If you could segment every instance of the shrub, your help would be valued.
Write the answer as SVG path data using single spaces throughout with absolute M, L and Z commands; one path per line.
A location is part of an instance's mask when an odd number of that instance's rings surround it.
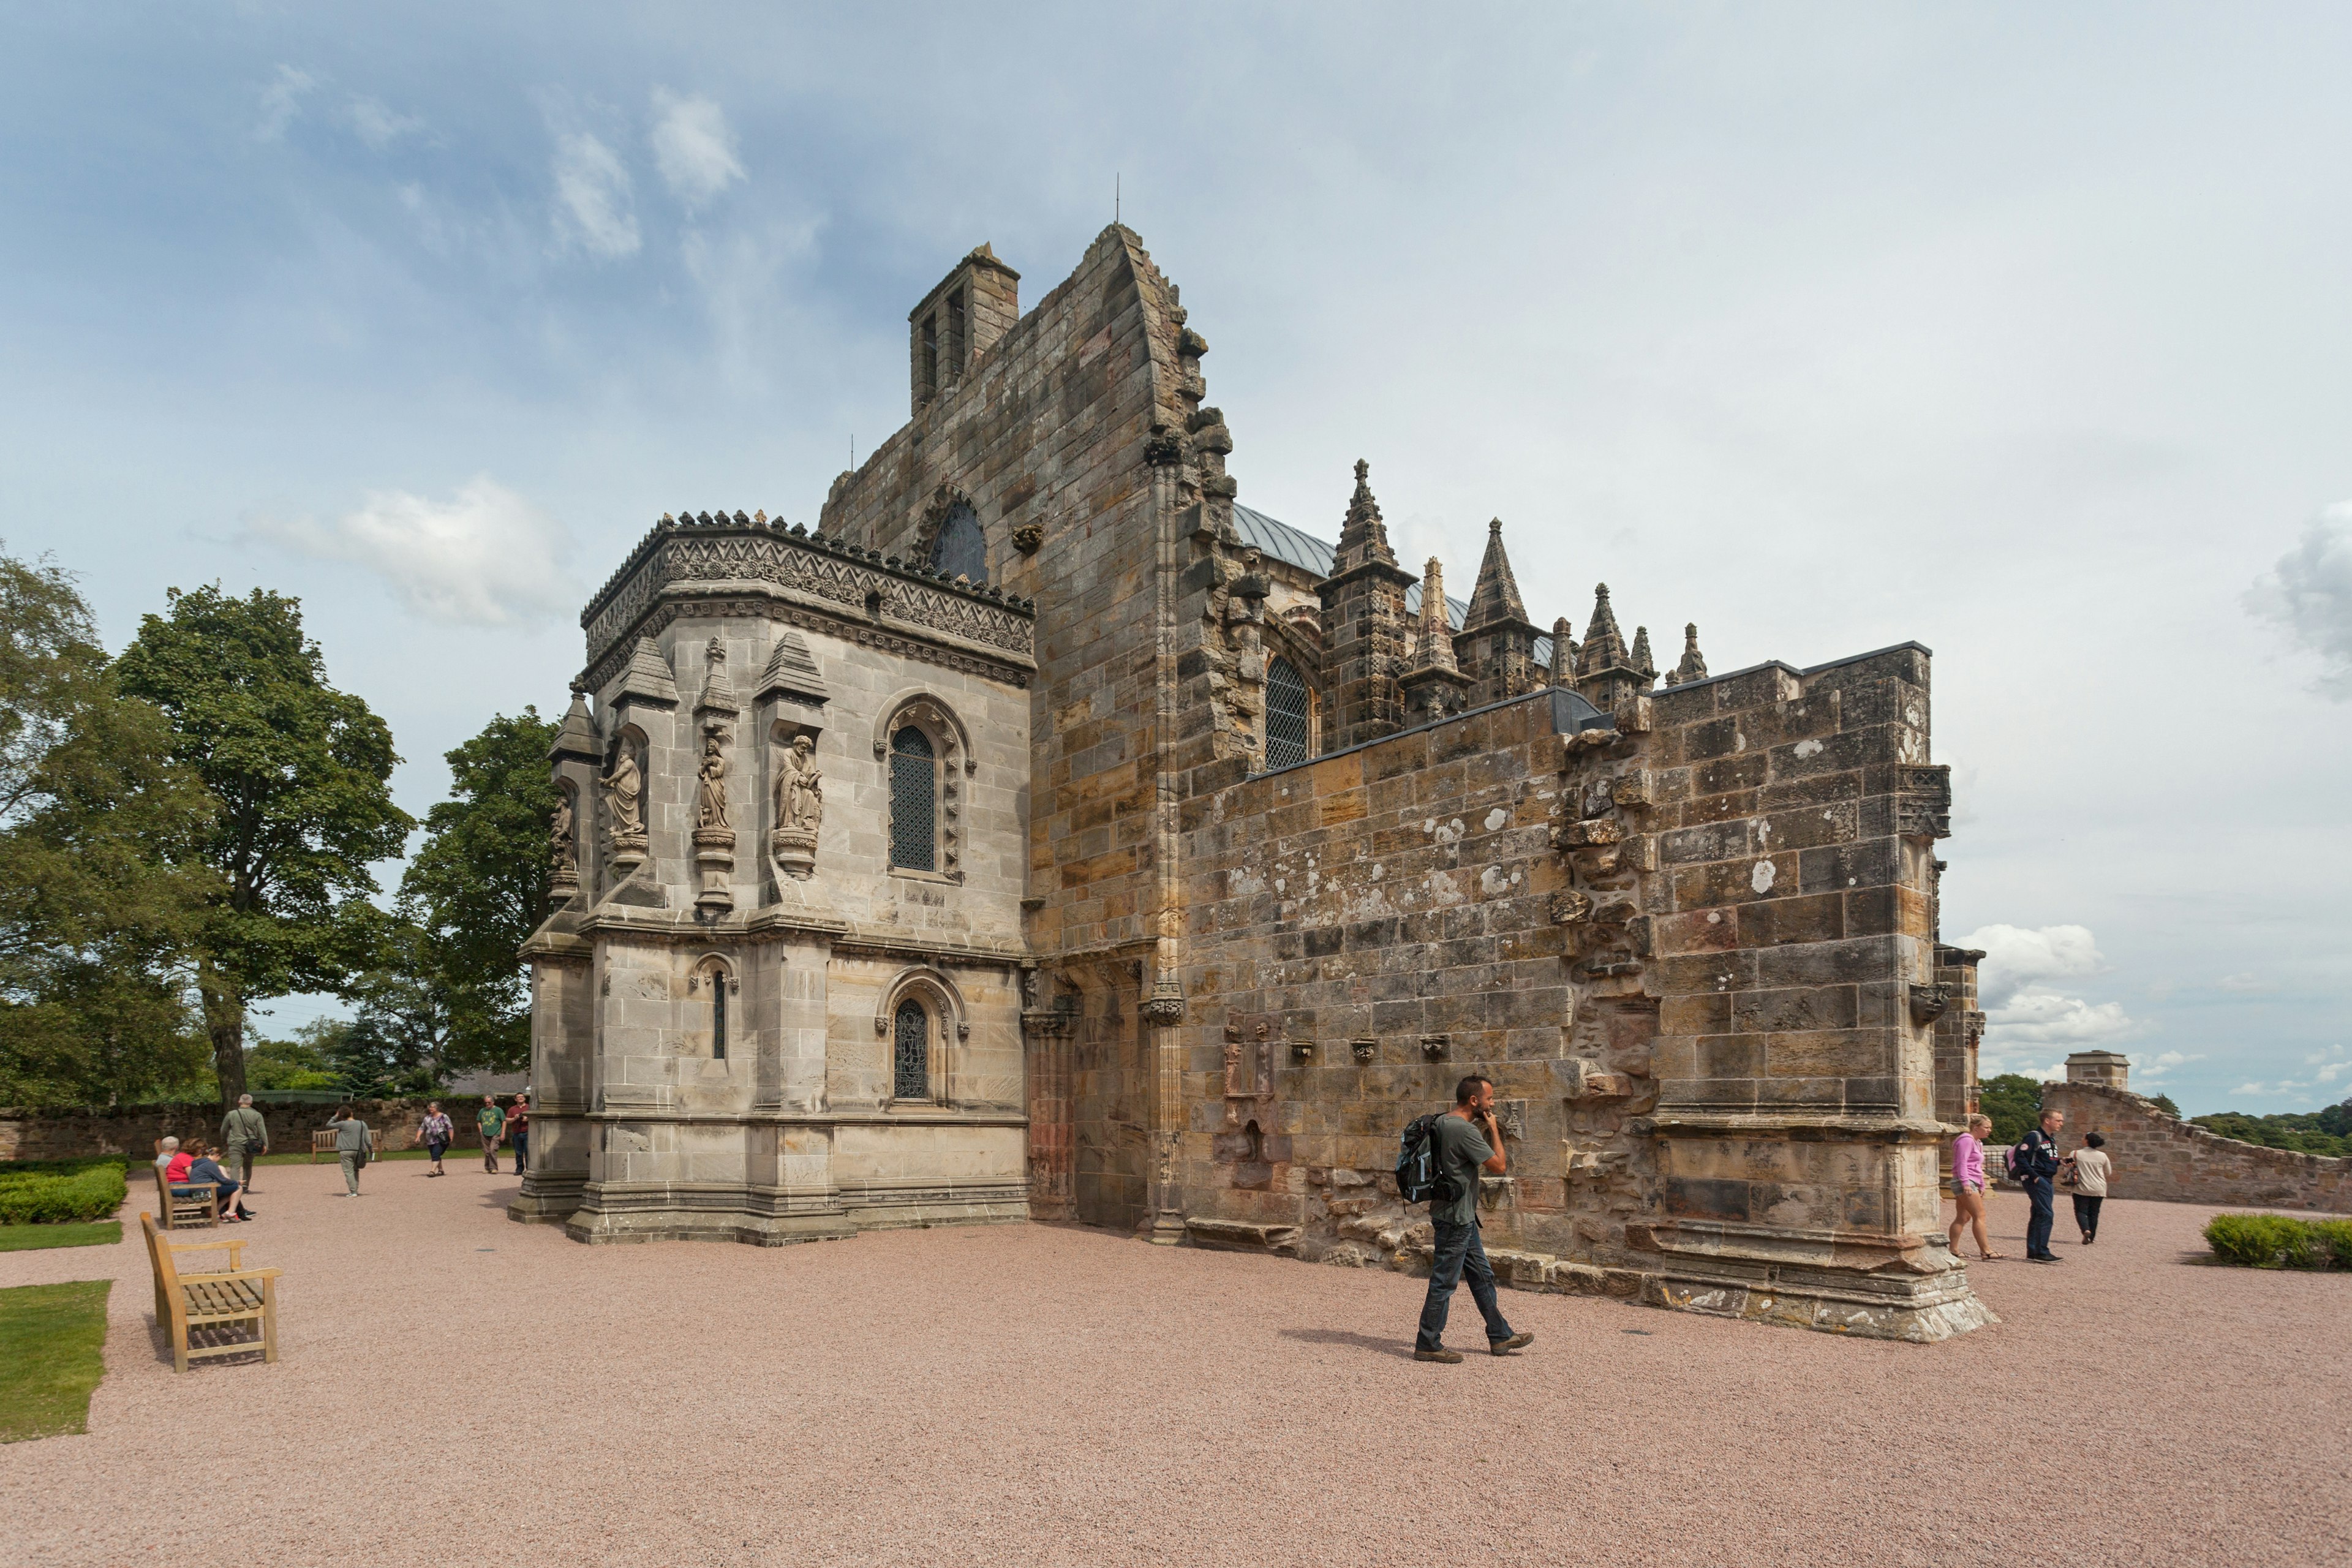
M 106 1218 L 122 1205 L 128 1195 L 124 1166 L 105 1161 L 71 1173 L 12 1172 L 0 1175 L 0 1225 L 83 1222 Z
M 2311 1222 L 2279 1215 L 2242 1214 L 2216 1215 L 2203 1232 L 2216 1259 L 2234 1266 L 2271 1268 L 2326 1269 L 2331 1267 L 2352 1268 L 2352 1221 Z

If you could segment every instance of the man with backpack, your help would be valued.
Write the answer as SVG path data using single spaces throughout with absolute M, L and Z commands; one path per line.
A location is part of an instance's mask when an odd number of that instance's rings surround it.
M 1459 1081 L 1453 1112 L 1427 1120 L 1426 1126 L 1433 1171 L 1429 1200 L 1434 1234 L 1434 1258 L 1414 1350 L 1415 1360 L 1458 1364 L 1463 1355 L 1442 1345 L 1451 1299 L 1465 1272 L 1486 1324 L 1491 1354 L 1501 1356 L 1532 1342 L 1532 1333 L 1513 1331 L 1499 1308 L 1495 1278 L 1482 1246 L 1476 1206 L 1480 1173 L 1503 1174 L 1507 1169 L 1502 1138 L 1493 1113 L 1494 1084 L 1486 1075 L 1474 1073 Z
M 2046 1109 L 2041 1115 L 2039 1128 L 2030 1131 L 2009 1153 L 2009 1173 L 2025 1189 L 2032 1207 L 2027 1235 L 2027 1259 L 2042 1264 L 2062 1262 L 2050 1249 L 2054 1220 L 2054 1178 L 2061 1165 L 2055 1139 L 2065 1120 L 2063 1112 Z

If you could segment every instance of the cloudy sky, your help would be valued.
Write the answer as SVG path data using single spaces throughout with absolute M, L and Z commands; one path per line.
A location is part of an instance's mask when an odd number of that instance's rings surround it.
M 562 703 L 586 592 L 663 510 L 757 508 L 811 522 L 832 476 L 906 418 L 905 312 L 970 246 L 989 239 L 1038 299 L 1123 204 L 1213 347 L 1204 368 L 1235 433 L 1243 499 L 1330 537 L 1363 456 L 1404 555 L 1439 554 L 1465 583 L 1496 515 L 1535 615 L 1585 616 L 1596 580 L 1665 648 L 1692 619 L 1717 670 L 1777 657 L 1802 666 L 1914 637 L 1936 649 L 1937 751 L 1956 771 L 1944 932 L 1987 949 L 1988 1071 L 2050 1069 L 2070 1049 L 2111 1046 L 2190 1110 L 2308 1109 L 2352 1092 L 2352 13 L 2339 6 L 1252 8 L 1027 10 L 987 20 L 967 8 L 184 5 L 10 7 L 0 66 L 0 535 L 76 570 L 118 646 L 175 584 L 265 584 L 301 595 L 335 678 L 386 714 L 402 746 L 401 798 L 420 813 L 446 786 L 439 755 L 497 710 Z

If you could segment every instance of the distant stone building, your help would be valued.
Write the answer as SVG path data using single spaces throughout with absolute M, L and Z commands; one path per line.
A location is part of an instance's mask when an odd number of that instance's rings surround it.
M 984 247 L 966 257 L 909 317 L 911 421 L 834 484 L 814 531 L 738 510 L 665 517 L 586 611 L 587 665 L 557 746 L 556 909 L 532 942 L 537 1131 L 518 1216 L 563 1221 L 583 1240 L 698 1235 L 778 1241 L 889 1225 L 1047 1216 L 1339 1263 L 1412 1268 L 1427 1256 L 1427 1226 L 1387 1180 L 1402 1123 L 1480 1069 L 1500 1085 L 1513 1170 L 1486 1193 L 1487 1237 L 1514 1282 L 1864 1334 L 1933 1340 L 1987 1321 L 1938 1225 L 1937 1148 L 1947 1122 L 1974 1101 L 1973 953 L 1937 943 L 1935 841 L 1947 834 L 1948 780 L 1929 757 L 1928 650 L 1910 643 L 1804 669 L 1773 661 L 1711 676 L 1693 627 L 1663 676 L 1642 626 L 1627 640 L 1604 584 L 1582 631 L 1529 616 L 1496 521 L 1465 604 L 1395 560 L 1366 464 L 1358 462 L 1331 545 L 1236 502 L 1231 428 L 1207 398 L 1204 339 L 1130 231 L 1115 226 L 1025 315 L 1015 274 Z

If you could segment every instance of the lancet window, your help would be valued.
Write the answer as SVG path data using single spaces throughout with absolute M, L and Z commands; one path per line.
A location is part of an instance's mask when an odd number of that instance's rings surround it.
M 920 1002 L 909 997 L 900 1001 L 895 1012 L 893 1037 L 893 1099 L 897 1100 L 920 1100 L 929 1098 L 929 1051 L 931 1028 L 929 1013 Z
M 1270 661 L 1265 686 L 1265 767 L 1268 771 L 1303 763 L 1311 756 L 1312 694 L 1297 669 L 1286 658 L 1277 656 Z
M 929 736 L 920 729 L 910 724 L 898 731 L 892 741 L 890 760 L 891 864 L 894 868 L 932 872 L 938 869 L 938 771 L 935 749 Z

